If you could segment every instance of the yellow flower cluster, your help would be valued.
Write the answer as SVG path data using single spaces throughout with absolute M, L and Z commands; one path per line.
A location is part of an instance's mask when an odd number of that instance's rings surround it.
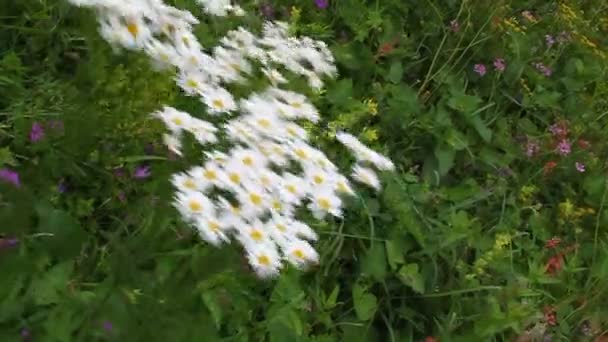
M 568 198 L 563 202 L 559 203 L 558 210 L 559 220 L 562 224 L 566 222 L 575 223 L 579 220 L 585 216 L 591 215 L 595 214 L 595 209 L 588 207 L 578 207 L 573 204 Z
M 493 248 L 486 252 L 478 259 L 474 262 L 473 267 L 473 273 L 468 274 L 464 277 L 469 280 L 472 280 L 486 274 L 486 270 L 488 265 L 492 262 L 498 259 L 503 253 L 505 247 L 511 244 L 512 236 L 508 233 L 500 233 L 496 235 L 494 243 Z

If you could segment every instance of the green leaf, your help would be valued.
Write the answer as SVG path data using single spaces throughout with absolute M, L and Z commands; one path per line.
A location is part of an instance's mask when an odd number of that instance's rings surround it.
M 385 241 L 385 246 L 389 265 L 393 270 L 397 268 L 401 264 L 405 263 L 404 255 L 405 251 L 405 247 L 402 239 L 394 239 Z
M 387 265 L 386 258 L 385 249 L 380 242 L 374 242 L 363 259 L 362 262 L 362 269 L 363 273 L 371 276 L 377 280 L 381 280 L 385 278 Z
M 377 300 L 375 296 L 371 293 L 367 293 L 365 289 L 358 284 L 353 287 L 353 298 L 355 311 L 358 319 L 365 321 L 371 319 L 374 315 L 377 308 Z
M 468 95 L 462 92 L 457 92 L 452 95 L 448 101 L 448 106 L 458 111 L 466 114 L 470 114 L 474 112 L 479 106 L 482 102 L 482 99 L 476 96 Z
M 202 299 L 205 305 L 211 314 L 217 329 L 220 329 L 222 318 L 222 310 L 220 305 L 217 299 L 217 294 L 213 291 L 205 290 L 202 295 Z
M 352 96 L 353 90 L 353 84 L 351 79 L 343 79 L 333 84 L 327 92 L 327 97 L 330 102 L 334 104 L 339 106 L 343 106 L 347 104 Z
M 490 130 L 479 116 L 476 116 L 472 118 L 471 117 L 470 121 L 472 125 L 484 141 L 484 142 L 488 143 L 491 141 L 492 137 L 492 131 Z
M 396 84 L 400 82 L 402 78 L 403 74 L 403 66 L 401 62 L 400 61 L 396 61 L 391 64 L 389 71 L 388 76 L 389 81 Z
M 77 220 L 75 219 L 65 211 L 54 209 L 46 205 L 42 204 L 36 207 L 36 211 L 38 212 L 39 220 L 38 232 L 48 235 L 36 240 L 42 247 L 48 250 L 57 257 L 66 258 L 70 258 L 76 256 L 80 251 L 87 236 L 86 232 L 81 228 Z
M 419 268 L 417 264 L 407 264 L 400 269 L 398 275 L 402 282 L 406 285 L 410 287 L 416 292 L 421 294 L 424 293 L 424 280 L 422 276 L 419 272 Z
M 446 175 L 453 166 L 455 157 L 455 150 L 448 147 L 442 146 L 436 146 L 434 153 L 438 163 L 438 171 L 441 176 Z
M 57 303 L 61 300 L 61 295 L 67 287 L 72 270 L 72 261 L 58 264 L 34 279 L 30 288 L 30 294 L 37 305 L 45 305 Z
M 12 166 L 16 166 L 16 161 L 13 156 L 12 153 L 8 147 L 3 147 L 5 148 L 0 148 L 0 166 L 5 165 Z

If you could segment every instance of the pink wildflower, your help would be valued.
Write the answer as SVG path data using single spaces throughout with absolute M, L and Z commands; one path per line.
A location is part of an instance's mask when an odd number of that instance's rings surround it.
M 32 125 L 29 135 L 30 141 L 32 142 L 36 142 L 42 139 L 45 135 L 43 126 L 39 123 L 35 121 Z
M 576 170 L 581 173 L 584 173 L 586 170 L 586 168 L 584 164 L 579 162 L 576 162 L 575 165 Z
M 493 63 L 495 70 L 499 72 L 503 72 L 504 71 L 506 67 L 505 60 L 502 58 L 496 58 Z
M 487 70 L 484 64 L 475 64 L 473 70 L 474 68 L 474 72 L 475 72 L 481 76 L 483 76 L 485 75 Z
M 562 155 L 565 156 L 570 154 L 571 150 L 571 145 L 567 139 L 564 139 L 560 141 L 557 146 L 557 152 Z

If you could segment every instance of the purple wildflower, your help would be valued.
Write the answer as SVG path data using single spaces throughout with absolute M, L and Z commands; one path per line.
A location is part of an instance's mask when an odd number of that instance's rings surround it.
M 535 63 L 534 65 L 537 70 L 547 77 L 550 77 L 552 74 L 552 69 L 544 64 L 539 62 L 540 63 Z
M 30 141 L 32 142 L 36 142 L 41 140 L 44 136 L 45 135 L 43 126 L 39 123 L 35 121 L 32 125 L 29 135 Z
M 150 166 L 144 165 L 142 166 L 138 166 L 135 170 L 134 174 L 134 178 L 139 179 L 143 179 L 148 178 L 151 174 L 151 170 Z
M 579 162 L 576 162 L 575 165 L 576 170 L 581 173 L 582 173 L 586 171 L 586 168 L 584 164 Z
M 548 48 L 551 48 L 555 43 L 556 42 L 554 37 L 551 35 L 547 34 L 546 36 L 545 34 L 545 40 Z
M 20 186 L 19 174 L 15 171 L 9 169 L 3 168 L 5 169 L 0 169 L 0 180 L 10 183 L 17 187 L 21 187 Z
M 485 75 L 487 70 L 484 64 L 475 64 L 473 70 L 474 68 L 474 72 L 475 72 L 481 76 L 483 76 Z
M 562 155 L 565 156 L 570 154 L 571 150 L 571 145 L 567 139 L 564 139 L 560 141 L 557 146 L 557 152 Z
M 502 58 L 496 58 L 493 63 L 495 70 L 499 72 L 503 72 L 504 71 L 506 67 L 505 60 Z
M 0 250 L 3 249 L 11 248 L 17 246 L 19 243 L 19 239 L 15 238 L 0 238 Z
M 553 136 L 563 137 L 567 135 L 568 135 L 568 130 L 567 126 L 564 123 L 560 122 L 559 123 L 555 123 L 550 126 L 549 129 Z
M 526 145 L 526 154 L 528 157 L 532 157 L 538 153 L 540 149 L 540 148 L 537 142 L 533 141 L 528 141 Z
M 113 324 L 109 321 L 105 320 L 102 325 L 104 330 L 108 331 L 106 332 L 111 332 L 113 329 Z
M 459 32 L 460 30 L 460 25 L 456 19 L 450 21 L 450 30 L 455 33 Z
M 322 9 L 326 9 L 328 7 L 329 3 L 329 1 L 327 0 L 315 0 L 315 3 L 318 8 Z

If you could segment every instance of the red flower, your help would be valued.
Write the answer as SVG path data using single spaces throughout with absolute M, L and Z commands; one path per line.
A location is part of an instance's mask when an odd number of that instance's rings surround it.
M 561 253 L 550 258 L 547 262 L 545 267 L 546 271 L 546 273 L 553 275 L 560 271 L 561 271 L 563 264 L 563 259 Z
M 438 342 L 438 340 L 432 336 L 427 336 L 424 341 L 425 342 Z
M 553 161 L 550 161 L 546 163 L 544 167 L 544 175 L 546 175 L 552 172 L 553 169 L 557 166 L 557 162 Z
M 586 140 L 582 139 L 579 139 L 578 142 L 579 147 L 582 149 L 586 149 L 590 147 L 590 143 Z
M 562 240 L 556 237 L 554 237 L 546 241 L 545 248 L 550 248 L 548 249 L 556 248 L 560 243 L 561 241 Z

